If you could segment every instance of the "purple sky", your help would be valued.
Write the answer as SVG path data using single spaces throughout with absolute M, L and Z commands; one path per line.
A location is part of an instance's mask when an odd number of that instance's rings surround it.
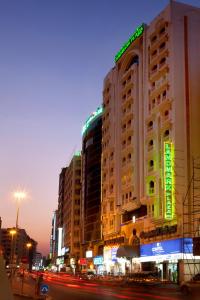
M 102 89 L 103 79 L 108 71 L 113 67 L 115 55 L 122 45 L 129 37 L 137 26 L 144 22 L 148 23 L 168 4 L 167 0 L 65 0 L 12 0 L 0 0 L 0 213 L 3 223 L 3 227 L 10 227 L 15 225 L 16 209 L 12 193 L 20 187 L 28 192 L 28 197 L 21 205 L 20 209 L 19 222 L 20 227 L 25 228 L 30 236 L 39 242 L 38 249 L 47 255 L 49 249 L 49 242 L 52 213 L 57 208 L 58 178 L 61 168 L 67 165 L 74 152 L 80 149 L 81 141 L 81 127 L 89 115 L 102 102 Z M 200 6 L 200 0 L 184 0 L 185 3 Z

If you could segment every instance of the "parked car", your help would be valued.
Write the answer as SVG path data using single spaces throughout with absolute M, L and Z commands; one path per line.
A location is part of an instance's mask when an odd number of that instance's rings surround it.
M 182 291 L 184 295 L 192 295 L 194 297 L 196 296 L 199 297 L 200 289 L 200 273 L 199 273 L 195 275 L 191 280 L 182 282 L 181 285 L 181 291 Z M 191 298 L 194 299 L 198 299 L 200 298 Z

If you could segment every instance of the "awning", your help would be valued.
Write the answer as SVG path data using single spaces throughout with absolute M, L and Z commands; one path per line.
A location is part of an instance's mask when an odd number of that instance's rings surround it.
M 131 258 L 135 257 L 139 257 L 140 255 L 140 248 L 139 246 L 123 245 L 124 246 L 120 246 L 117 251 L 116 256 L 120 258 L 121 257 Z

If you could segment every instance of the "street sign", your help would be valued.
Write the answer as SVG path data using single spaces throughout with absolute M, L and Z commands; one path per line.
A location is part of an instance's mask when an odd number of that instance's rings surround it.
M 40 291 L 42 295 L 46 295 L 47 294 L 49 290 L 49 286 L 45 284 L 42 284 L 40 288 Z

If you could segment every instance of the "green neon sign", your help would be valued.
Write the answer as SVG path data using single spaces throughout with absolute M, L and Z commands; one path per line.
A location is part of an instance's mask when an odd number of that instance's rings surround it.
M 175 200 L 174 197 L 174 151 L 173 144 L 170 142 L 164 142 L 164 188 L 165 208 L 165 219 L 169 220 L 173 219 L 174 215 Z
M 103 107 L 101 106 L 99 107 L 98 107 L 96 111 L 92 113 L 86 121 L 82 129 L 82 135 L 84 134 L 91 124 L 96 117 L 100 115 L 103 111 Z
M 77 150 L 79 151 L 76 151 L 74 155 L 77 156 L 81 156 L 81 151 Z
M 143 24 L 139 26 L 138 26 L 135 31 L 125 44 L 124 44 L 117 54 L 115 56 L 115 62 L 117 62 L 123 54 L 132 43 L 143 34 L 144 28 L 144 24 Z

